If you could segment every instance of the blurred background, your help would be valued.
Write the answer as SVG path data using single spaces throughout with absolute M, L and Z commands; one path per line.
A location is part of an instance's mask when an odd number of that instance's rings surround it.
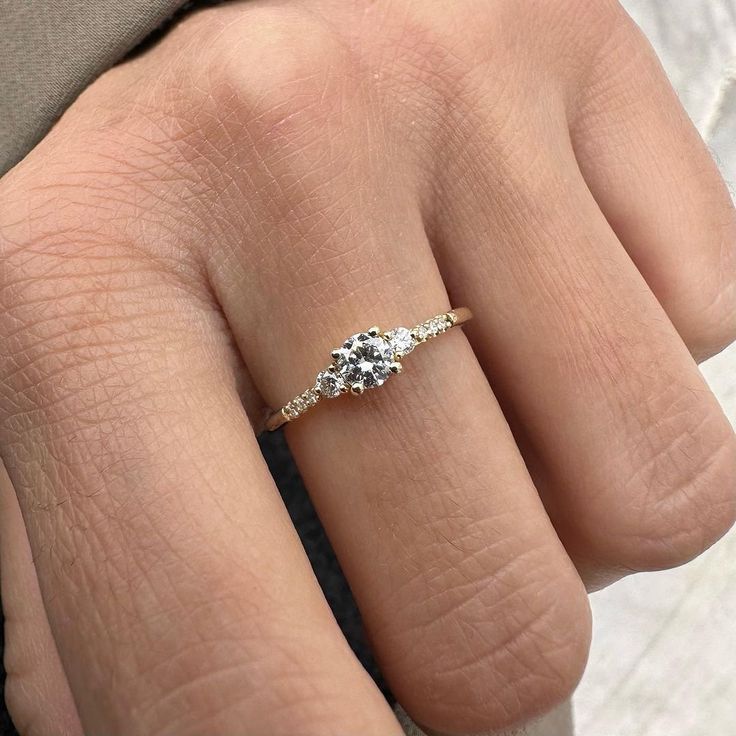
M 590 665 L 574 699 L 576 736 L 736 736 L 736 583 L 736 530 L 700 558 L 678 570 L 634 576 L 592 597 L 595 625 Z M 736 181 L 736 0 L 621 0 L 651 40 L 687 110 L 703 134 L 729 183 Z M 337 566 L 324 539 L 282 442 L 277 438 L 264 439 L 261 444 L 340 624 L 366 666 L 378 677 L 361 637 L 360 624 Z M 736 427 L 736 345 L 707 363 L 702 369 Z M 0 736 L 14 734 L 0 700 Z M 570 736 L 566 728 L 564 733 L 545 733 L 541 736 Z

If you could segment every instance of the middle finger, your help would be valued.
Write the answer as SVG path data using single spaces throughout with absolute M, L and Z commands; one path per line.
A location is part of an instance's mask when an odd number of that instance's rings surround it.
M 447 164 L 437 188 L 436 250 L 446 278 L 482 315 L 469 334 L 480 360 L 525 443 L 525 455 L 559 534 L 590 585 L 599 586 L 631 571 L 672 567 L 693 557 L 718 538 L 733 521 L 734 503 L 731 485 L 735 456 L 732 430 L 671 321 L 632 262 L 586 186 L 571 148 L 563 105 L 551 108 L 536 100 L 532 91 L 518 106 L 519 113 L 501 134 L 488 122 L 493 115 L 486 101 L 493 98 L 484 80 L 483 93 L 465 101 L 470 111 L 465 124 L 457 127 L 448 146 Z M 524 124 L 535 146 L 515 146 L 512 136 Z

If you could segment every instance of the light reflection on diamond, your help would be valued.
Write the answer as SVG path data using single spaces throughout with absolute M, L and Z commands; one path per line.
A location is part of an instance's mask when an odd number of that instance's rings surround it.
M 342 387 L 344 384 L 341 377 L 329 371 L 323 371 L 318 375 L 315 388 L 318 389 L 320 394 L 326 398 L 333 398 L 340 395 Z
M 367 333 L 357 333 L 346 340 L 335 363 L 338 374 L 348 386 L 361 385 L 365 388 L 373 388 L 382 385 L 391 374 L 390 366 L 393 361 L 394 351 L 387 339 L 381 336 L 372 337 Z
M 402 357 L 408 354 L 414 349 L 415 345 L 414 339 L 412 338 L 410 330 L 404 327 L 398 327 L 390 332 L 387 336 L 391 346 L 397 356 Z

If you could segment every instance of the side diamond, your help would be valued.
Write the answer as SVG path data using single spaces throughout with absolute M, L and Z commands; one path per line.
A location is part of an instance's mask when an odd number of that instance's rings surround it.
M 397 356 L 402 357 L 411 352 L 415 346 L 415 342 L 411 334 L 410 330 L 404 327 L 398 327 L 390 332 L 387 336 L 392 349 Z
M 322 397 L 329 398 L 333 398 L 339 396 L 342 392 L 344 383 L 339 375 L 325 370 L 320 373 L 317 377 L 315 388 Z

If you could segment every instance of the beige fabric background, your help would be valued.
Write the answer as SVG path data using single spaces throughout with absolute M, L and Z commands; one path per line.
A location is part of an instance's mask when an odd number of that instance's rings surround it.
M 0 0 L 0 175 L 17 162 L 45 133 L 61 111 L 103 70 L 111 66 L 184 4 L 184 0 Z

